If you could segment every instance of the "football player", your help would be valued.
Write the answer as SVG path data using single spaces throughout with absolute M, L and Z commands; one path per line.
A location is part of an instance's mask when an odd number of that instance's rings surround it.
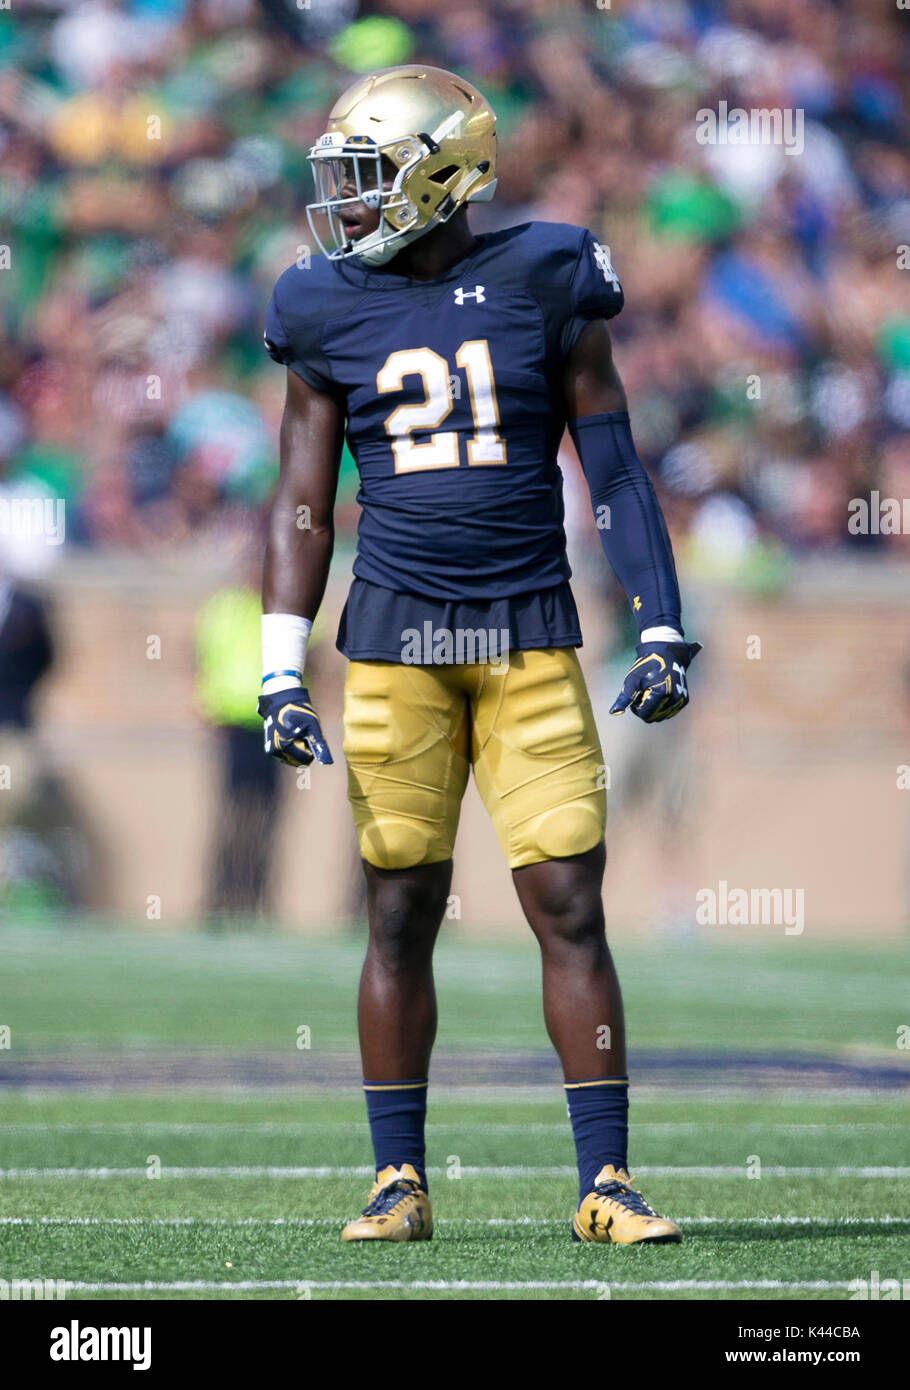
M 307 218 L 322 253 L 280 276 L 267 310 L 265 348 L 287 371 L 280 479 L 271 515 L 264 574 L 262 714 L 267 752 L 292 764 L 333 761 L 303 677 L 307 639 L 324 592 L 333 549 L 333 504 L 345 433 L 360 474 L 358 549 L 337 643 L 347 658 L 343 742 L 350 798 L 368 887 L 369 941 L 360 985 L 358 1019 L 366 1101 L 377 1175 L 365 1209 L 342 1233 L 345 1240 L 422 1240 L 432 1236 L 424 1142 L 428 1068 L 437 1021 L 431 957 L 449 893 L 460 804 L 471 769 L 510 866 L 521 906 L 542 950 L 545 1024 L 560 1058 L 578 1158 L 580 1193 L 571 1228 L 576 1239 L 626 1244 L 678 1241 L 679 1228 L 656 1214 L 633 1185 L 627 1162 L 628 1085 L 620 988 L 606 940 L 601 896 L 606 815 L 602 750 L 575 650 L 582 641 L 566 555 L 558 445 L 568 424 L 586 476 L 605 552 L 625 590 L 641 634 L 637 657 L 612 708 L 654 723 L 675 716 L 688 702 L 686 670 L 699 645 L 685 641 L 670 541 L 652 487 L 635 453 L 623 388 L 613 365 L 607 322 L 623 308 L 623 293 L 606 248 L 575 225 L 531 223 L 476 237 L 468 225 L 468 203 L 492 198 L 496 183 L 495 116 L 481 93 L 454 73 L 408 65 L 364 76 L 340 97 L 309 156 L 317 190 Z

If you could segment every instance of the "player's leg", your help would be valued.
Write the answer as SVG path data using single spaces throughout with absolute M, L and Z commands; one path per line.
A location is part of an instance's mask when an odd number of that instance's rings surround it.
M 445 910 L 451 883 L 452 859 L 444 862 L 398 870 L 378 869 L 364 860 L 368 899 L 369 941 L 361 977 L 358 1001 L 358 1025 L 364 1077 L 398 1078 L 426 1077 L 438 1019 L 432 965 L 433 950 Z
M 625 1244 L 678 1242 L 681 1234 L 673 1223 L 659 1217 L 632 1186 L 628 1171 L 628 1085 L 622 1000 L 618 978 L 606 940 L 601 891 L 606 856 L 604 844 L 568 859 L 543 861 L 513 870 L 513 878 L 523 910 L 541 948 L 545 1021 L 562 1064 L 567 1104 L 576 1147 L 579 1176 L 579 1206 L 573 1218 L 572 1233 L 576 1239 Z
M 358 1016 L 365 1093 L 377 1174 L 365 1212 L 344 1228 L 343 1239 L 429 1239 L 433 1228 L 425 1173 L 424 1136 L 429 1059 L 436 1028 L 436 1003 L 431 958 L 451 883 L 451 853 L 468 767 L 467 711 L 464 697 L 436 670 L 380 662 L 350 663 L 346 688 L 344 749 L 348 763 L 349 791 L 367 881 L 369 942 L 361 979 Z
M 544 1017 L 548 1033 L 558 1054 L 567 1080 L 584 1077 L 601 1078 L 626 1077 L 625 1035 L 620 984 L 606 939 L 602 895 L 602 885 L 606 859 L 604 842 L 571 858 L 546 860 L 513 870 L 513 880 L 524 914 L 539 943 L 542 960 Z
M 545 1021 L 562 1063 L 579 1168 L 580 1204 L 572 1226 L 576 1237 L 624 1243 L 679 1239 L 675 1226 L 658 1218 L 630 1185 L 627 1168 L 628 1094 L 622 1002 L 618 979 L 606 941 L 601 891 L 605 860 L 603 838 L 606 816 L 604 764 L 590 704 L 574 649 L 519 652 L 502 675 L 486 682 L 474 708 L 473 751 L 477 781 L 507 856 L 521 904 L 542 951 Z

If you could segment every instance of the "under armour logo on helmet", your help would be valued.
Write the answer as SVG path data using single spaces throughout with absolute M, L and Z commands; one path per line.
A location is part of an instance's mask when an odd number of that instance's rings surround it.
M 474 298 L 477 304 L 485 302 L 484 286 L 477 284 L 472 292 L 460 287 L 454 290 L 455 302 L 458 306 L 464 305 L 466 298 Z

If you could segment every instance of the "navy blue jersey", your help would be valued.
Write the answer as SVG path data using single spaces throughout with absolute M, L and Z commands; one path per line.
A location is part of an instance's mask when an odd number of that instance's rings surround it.
M 339 263 L 315 258 L 309 268 L 293 266 L 279 278 L 267 311 L 265 343 L 271 355 L 319 391 L 336 395 L 346 411 L 348 441 L 360 474 L 360 519 L 354 575 L 374 585 L 435 600 L 480 602 L 529 594 L 565 583 L 570 572 L 566 556 L 561 478 L 555 457 L 565 425 L 561 396 L 562 363 L 588 320 L 615 316 L 623 306 L 623 294 L 605 249 L 585 230 L 564 224 L 532 223 L 477 238 L 474 249 L 432 282 L 417 281 L 349 259 Z
M 424 639 L 426 633 L 482 632 L 497 635 L 497 644 L 511 651 L 582 646 L 582 639 L 576 603 L 568 582 L 531 593 L 489 600 L 440 600 L 392 590 L 355 577 L 340 619 L 336 647 L 351 660 L 407 661 L 413 664 L 440 664 L 433 641 Z M 408 642 L 408 634 L 422 634 L 417 653 Z

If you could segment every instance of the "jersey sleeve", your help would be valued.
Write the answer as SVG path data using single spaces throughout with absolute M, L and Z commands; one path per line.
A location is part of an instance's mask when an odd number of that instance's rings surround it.
M 623 291 L 612 264 L 609 248 L 596 240 L 589 231 L 584 231 L 569 288 L 569 311 L 563 327 L 561 344 L 563 355 L 568 355 L 589 320 L 599 318 L 610 319 L 620 312 L 624 303 Z
M 302 306 L 294 302 L 293 287 L 286 285 L 287 278 L 294 270 L 285 273 L 277 282 L 266 310 L 264 340 L 265 349 L 274 360 L 292 371 L 320 393 L 332 394 L 337 388 L 331 376 L 330 366 L 321 346 L 322 318 L 309 315 L 302 311 Z

